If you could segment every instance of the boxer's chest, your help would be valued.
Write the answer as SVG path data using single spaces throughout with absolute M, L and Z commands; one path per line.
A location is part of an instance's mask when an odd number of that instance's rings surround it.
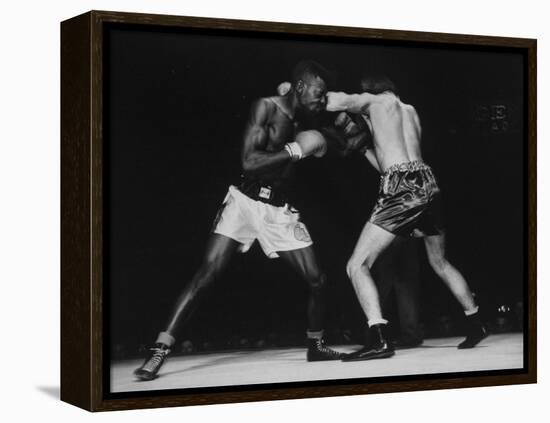
M 283 148 L 285 144 L 294 140 L 297 127 L 296 124 L 287 117 L 277 114 L 271 118 L 267 126 L 269 138 L 269 150 L 273 151 L 277 151 Z

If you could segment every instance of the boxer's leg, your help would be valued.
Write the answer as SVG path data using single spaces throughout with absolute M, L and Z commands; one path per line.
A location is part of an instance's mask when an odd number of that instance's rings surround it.
M 370 334 L 369 339 L 374 341 L 362 349 L 344 357 L 343 361 L 365 360 L 391 357 L 394 353 L 393 347 L 390 343 L 387 334 L 387 321 L 383 318 L 377 289 L 370 272 L 372 266 L 379 255 L 394 239 L 395 235 L 371 223 L 367 222 L 360 236 L 353 253 L 347 265 L 347 273 L 352 283 L 359 301 L 368 321 Z
M 463 308 L 466 313 L 474 313 L 477 309 L 476 305 L 471 292 L 463 276 L 447 259 L 445 253 L 445 237 L 443 233 L 440 235 L 430 236 L 425 238 L 425 243 L 428 259 L 431 266 L 437 275 L 442 279 L 445 284 L 451 291 Z
M 325 310 L 326 276 L 320 269 L 313 248 L 310 246 L 294 250 L 277 252 L 281 259 L 297 272 L 300 277 L 308 283 L 309 289 L 309 296 L 307 308 L 308 332 L 307 330 L 308 342 L 308 361 L 332 360 L 341 358 L 341 354 L 326 347 L 323 342 L 323 321 Z
M 380 303 L 383 311 L 390 301 L 391 295 L 395 290 L 395 285 L 398 278 L 400 269 L 394 265 L 398 261 L 396 258 L 396 250 L 397 252 L 396 242 L 394 242 L 386 248 L 378 257 L 370 270 L 371 276 L 375 282 L 377 287 Z
M 281 251 L 277 253 L 283 261 L 289 265 L 299 275 L 301 279 L 307 282 L 309 289 L 309 296 L 307 310 L 308 330 L 314 332 L 320 332 L 323 328 L 324 306 L 324 301 L 326 282 L 326 277 L 319 266 L 312 246 L 290 251 Z
M 473 347 L 487 336 L 487 332 L 479 317 L 478 309 L 469 286 L 460 272 L 453 266 L 448 261 L 445 254 L 445 237 L 443 233 L 439 235 L 431 236 L 425 238 L 425 244 L 428 258 L 431 266 L 437 274 L 451 291 L 463 308 L 465 314 L 467 319 L 467 338 L 457 347 L 462 349 Z
M 212 234 L 209 239 L 201 266 L 199 268 L 192 278 L 190 283 L 185 286 L 178 298 L 168 321 L 165 332 L 174 337 L 178 332 L 182 325 L 188 318 L 199 300 L 207 289 L 218 279 L 239 246 L 238 242 L 226 236 L 218 234 Z
M 196 304 L 207 288 L 211 286 L 219 277 L 240 244 L 231 238 L 218 234 L 212 234 L 209 238 L 203 262 L 188 284 L 183 289 L 175 305 L 165 330 L 159 333 L 155 345 L 141 367 L 135 370 L 134 375 L 142 380 L 151 380 L 155 378 L 175 341 L 175 336 L 182 324 L 188 319 Z
M 382 311 L 382 315 L 387 315 L 387 311 L 391 303 L 391 299 L 396 290 L 396 285 L 398 277 L 399 269 L 396 265 L 395 254 L 396 249 L 394 241 L 379 255 L 370 270 L 371 276 L 375 283 L 377 288 L 380 304 Z M 364 346 L 373 343 L 370 338 L 372 334 L 368 325 L 367 320 L 364 321 L 364 329 L 362 329 L 363 341 Z
M 369 326 L 379 323 L 384 323 L 385 321 L 382 317 L 381 309 L 378 292 L 370 271 L 372 266 L 379 255 L 394 239 L 395 235 L 369 222 L 367 222 L 360 236 L 353 253 L 347 265 L 347 273 L 355 290 L 356 294 L 369 322 Z

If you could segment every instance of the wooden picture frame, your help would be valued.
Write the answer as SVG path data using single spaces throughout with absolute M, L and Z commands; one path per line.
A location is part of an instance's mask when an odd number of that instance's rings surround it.
M 537 376 L 536 299 L 536 40 L 498 37 L 295 24 L 99 11 L 92 11 L 62 22 L 61 30 L 61 400 L 90 411 L 97 411 L 317 397 L 534 383 Z M 217 34 L 237 33 L 247 37 L 262 36 L 279 36 L 288 39 L 310 37 L 316 40 L 336 40 L 343 43 L 380 42 L 395 45 L 478 49 L 482 51 L 508 51 L 522 54 L 524 58 L 525 133 L 526 147 L 525 206 L 527 222 L 525 226 L 525 298 L 524 369 L 474 373 L 371 378 L 368 382 L 351 379 L 337 383 L 307 382 L 284 385 L 240 386 L 182 391 L 143 393 L 139 395 L 110 394 L 105 382 L 107 369 L 105 329 L 108 322 L 105 304 L 104 265 L 104 189 L 109 183 L 104 174 L 104 113 L 105 101 L 104 68 L 105 30 L 111 25 L 168 30 L 189 28 Z

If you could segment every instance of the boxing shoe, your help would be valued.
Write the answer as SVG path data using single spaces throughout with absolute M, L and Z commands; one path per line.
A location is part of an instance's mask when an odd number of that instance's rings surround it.
M 160 369 L 165 361 L 167 356 L 170 352 L 170 350 L 166 345 L 161 343 L 157 343 L 154 347 L 150 348 L 150 353 L 146 360 L 144 361 L 143 365 L 134 371 L 134 375 L 141 380 L 145 381 L 149 381 L 155 379 Z
M 309 362 L 317 361 L 340 360 L 344 354 L 336 351 L 326 346 L 323 339 L 308 339 L 307 360 Z
M 486 328 L 482 322 L 479 316 L 479 312 L 475 313 L 466 317 L 467 324 L 466 322 L 467 329 L 466 336 L 465 340 L 458 345 L 457 349 L 467 349 L 475 347 L 476 345 L 488 336 L 488 332 Z
M 355 361 L 375 359 L 388 358 L 395 354 L 394 348 L 387 335 L 387 324 L 377 324 L 369 328 L 371 343 L 363 348 L 350 354 L 347 354 L 342 357 L 342 361 L 348 362 L 349 361 Z

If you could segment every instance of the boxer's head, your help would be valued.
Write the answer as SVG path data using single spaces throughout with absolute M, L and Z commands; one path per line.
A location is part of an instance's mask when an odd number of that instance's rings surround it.
M 362 92 L 367 92 L 371 94 L 380 94 L 386 92 L 391 92 L 397 95 L 397 88 L 395 84 L 391 79 L 384 75 L 379 75 L 374 74 L 370 75 L 366 75 L 361 78 L 360 85 Z
M 299 108 L 310 113 L 316 114 L 321 112 L 325 109 L 326 103 L 326 93 L 327 91 L 326 82 L 328 78 L 328 71 L 316 62 L 310 61 L 302 61 L 297 64 L 293 71 L 292 88 Z

